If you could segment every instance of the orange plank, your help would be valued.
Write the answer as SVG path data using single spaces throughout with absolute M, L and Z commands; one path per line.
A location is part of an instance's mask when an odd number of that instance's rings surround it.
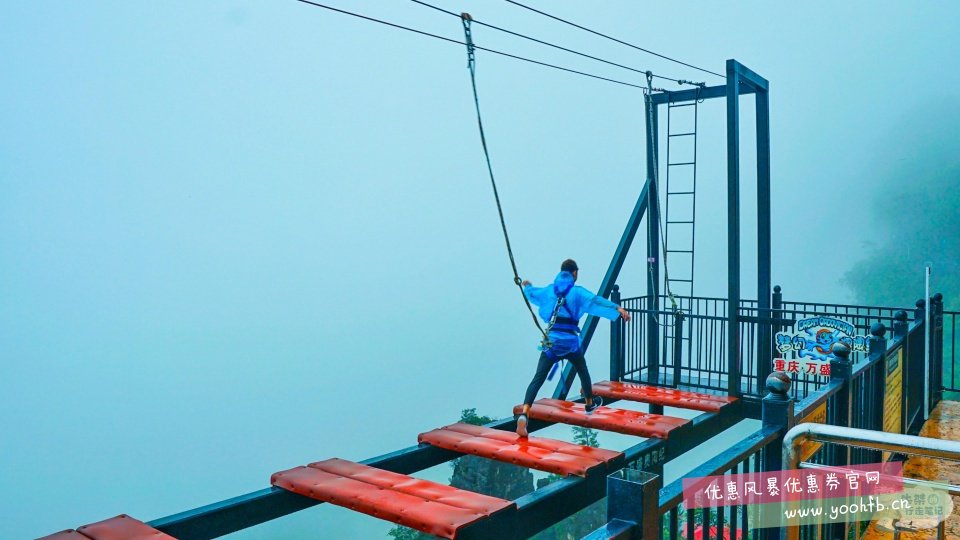
M 461 423 L 458 423 L 418 435 L 418 441 L 442 448 L 557 474 L 584 476 L 595 470 L 605 471 L 608 463 L 622 457 L 622 453 L 549 439 L 536 437 L 523 438 L 512 432 Z
M 593 393 L 600 396 L 617 399 L 710 412 L 717 412 L 724 406 L 736 401 L 736 397 L 721 396 L 631 383 L 604 381 L 592 385 Z
M 318 500 L 334 504 L 444 538 L 454 539 L 461 528 L 501 511 L 514 508 L 516 503 L 340 459 L 331 459 L 273 474 L 271 481 L 272 485 Z
M 176 540 L 171 536 L 167 535 L 127 515 L 119 515 L 119 516 L 77 528 L 77 532 L 93 540 Z
M 689 420 L 673 417 L 605 407 L 599 407 L 590 414 L 586 414 L 582 404 L 559 400 L 544 398 L 533 403 L 528 416 L 533 419 L 562 423 L 644 437 L 665 439 L 670 431 L 689 422 Z M 514 408 L 514 414 L 519 414 L 523 407 L 519 405 Z
M 90 540 L 90 538 L 79 533 L 72 529 L 70 529 L 49 535 L 36 540 Z

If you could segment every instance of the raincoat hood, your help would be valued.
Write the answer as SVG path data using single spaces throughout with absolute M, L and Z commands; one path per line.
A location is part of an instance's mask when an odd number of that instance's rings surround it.
M 553 284 L 554 293 L 558 296 L 565 296 L 570 290 L 574 286 L 575 280 L 571 272 L 561 271 L 556 277 Z

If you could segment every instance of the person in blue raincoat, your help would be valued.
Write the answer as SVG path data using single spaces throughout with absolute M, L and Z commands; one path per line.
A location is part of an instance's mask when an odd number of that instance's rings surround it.
M 585 313 L 614 320 L 622 316 L 625 321 L 632 319 L 629 312 L 614 303 L 575 284 L 578 273 L 578 266 L 574 260 L 568 259 L 561 264 L 561 270 L 552 284 L 544 287 L 534 287 L 528 280 L 522 283 L 524 293 L 530 302 L 538 306 L 539 315 L 548 325 L 549 346 L 542 348 L 536 372 L 526 391 L 522 411 L 517 420 L 517 433 L 521 436 L 527 436 L 528 413 L 533 401 L 547 377 L 549 371 L 556 362 L 566 359 L 573 365 L 581 382 L 582 394 L 585 400 L 585 410 L 589 415 L 599 404 L 599 400 L 594 400 L 591 389 L 592 385 L 585 358 L 580 348 L 579 321 Z

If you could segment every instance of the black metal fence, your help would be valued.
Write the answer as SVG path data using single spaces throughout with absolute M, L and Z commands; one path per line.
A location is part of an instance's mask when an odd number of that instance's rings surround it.
M 661 295 L 656 303 L 661 309 L 652 309 L 649 296 L 620 299 L 620 304 L 635 315 L 636 322 L 626 325 L 619 321 L 613 323 L 611 355 L 611 371 L 623 380 L 727 394 L 730 369 L 727 344 L 728 304 L 726 299 L 710 297 L 675 297 L 677 310 L 662 308 L 670 305 L 670 299 Z M 889 328 L 906 321 L 922 321 L 925 316 L 923 300 L 917 302 L 917 308 L 904 308 L 811 302 L 783 301 L 781 289 L 776 286 L 771 309 L 759 310 L 756 300 L 741 300 L 738 312 L 740 350 L 738 371 L 743 395 L 759 397 L 764 393 L 762 381 L 769 374 L 774 355 L 789 360 L 795 359 L 794 353 L 777 353 L 775 334 L 792 330 L 798 320 L 819 316 L 835 317 L 850 323 L 857 333 L 865 337 L 872 326 L 879 323 Z M 956 321 L 958 312 L 944 312 L 941 295 L 934 295 L 931 306 L 931 356 L 936 356 L 942 368 L 939 372 L 940 388 L 950 391 L 960 391 L 960 373 L 956 368 Z M 802 372 L 793 374 L 792 397 L 801 399 L 830 381 L 827 375 Z M 857 363 L 866 356 L 866 351 L 853 350 L 850 358 Z
M 701 538 L 734 538 L 738 532 L 751 530 L 747 509 L 742 505 L 696 508 L 684 508 L 682 478 L 661 489 L 659 509 L 661 538 L 671 540 Z M 737 474 L 760 473 L 767 452 L 780 452 L 774 443 L 778 440 L 779 431 L 774 428 L 762 428 L 719 454 L 713 459 L 689 472 L 688 477 L 725 476 Z

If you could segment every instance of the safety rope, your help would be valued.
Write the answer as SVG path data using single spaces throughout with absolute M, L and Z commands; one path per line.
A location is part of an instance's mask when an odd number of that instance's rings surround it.
M 664 273 L 664 281 L 666 293 L 671 303 L 673 312 L 676 314 L 680 312 L 676 298 L 670 287 L 667 253 L 667 248 L 664 233 L 663 219 L 659 199 L 659 191 L 656 197 L 652 197 L 652 190 L 648 190 L 648 206 L 652 201 L 656 206 Z M 646 75 L 647 110 L 648 114 L 647 124 L 649 141 L 655 141 L 657 135 L 654 130 L 653 119 L 653 105 L 652 94 L 654 90 L 652 86 L 653 73 L 647 70 Z M 655 150 L 651 154 L 652 164 L 652 183 L 659 189 L 658 174 L 658 158 L 656 145 L 651 142 L 650 147 Z M 652 280 L 652 261 L 648 261 L 648 274 Z M 657 320 L 658 325 L 662 323 Z
M 522 281 L 519 275 L 514 255 L 512 249 L 499 196 L 483 127 L 475 76 L 475 46 L 472 39 L 471 27 L 472 17 L 467 13 L 461 13 L 461 19 L 463 26 L 468 58 L 468 62 L 480 136 L 489 176 L 494 195 L 505 242 L 514 277 L 514 281 L 520 292 L 526 306 L 537 328 L 542 335 L 544 345 L 549 346 L 548 334 L 541 325 L 523 289 Z

